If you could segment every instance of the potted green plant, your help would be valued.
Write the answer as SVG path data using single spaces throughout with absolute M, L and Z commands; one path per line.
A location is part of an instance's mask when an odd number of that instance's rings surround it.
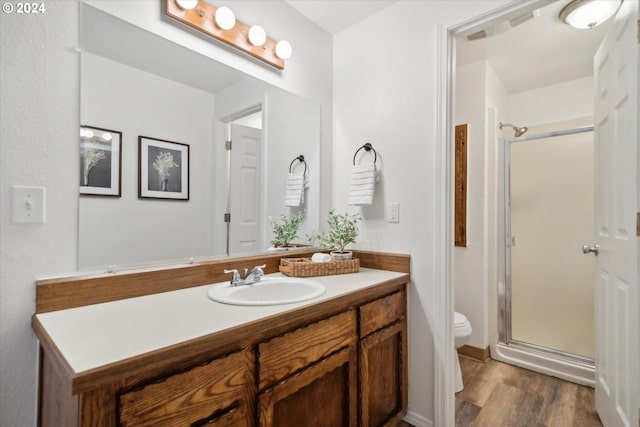
M 355 238 L 360 234 L 356 224 L 362 219 L 359 213 L 351 214 L 347 213 L 341 214 L 336 214 L 334 210 L 330 210 L 327 222 L 329 225 L 329 230 L 326 232 L 322 232 L 315 235 L 322 246 L 333 249 L 330 255 L 337 260 L 346 260 L 352 258 L 352 252 L 344 249 L 349 243 L 355 243 Z
M 275 247 L 292 247 L 291 242 L 297 238 L 300 226 L 305 216 L 306 211 L 301 211 L 289 217 L 282 213 L 278 218 L 269 217 L 269 221 L 273 228 L 274 238 L 271 242 Z

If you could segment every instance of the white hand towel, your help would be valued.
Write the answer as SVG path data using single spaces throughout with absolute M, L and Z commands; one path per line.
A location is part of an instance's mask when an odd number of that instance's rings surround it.
M 376 169 L 375 164 L 371 164 L 367 165 L 358 165 L 352 167 L 351 180 L 349 191 L 349 205 L 371 205 L 374 197 L 376 176 Z
M 304 176 L 301 174 L 289 173 L 286 184 L 285 193 L 285 206 L 290 207 L 297 207 L 301 205 L 304 201 Z
M 311 261 L 314 262 L 326 262 L 331 261 L 332 258 L 331 255 L 324 253 L 314 253 L 312 256 Z

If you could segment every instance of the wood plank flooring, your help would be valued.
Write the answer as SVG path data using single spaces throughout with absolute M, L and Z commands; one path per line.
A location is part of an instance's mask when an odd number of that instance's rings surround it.
M 601 427 L 602 425 L 595 410 L 595 397 L 593 389 L 499 362 L 489 359 L 486 363 L 463 357 L 459 357 L 465 389 L 456 394 L 456 427 L 573 427 Z

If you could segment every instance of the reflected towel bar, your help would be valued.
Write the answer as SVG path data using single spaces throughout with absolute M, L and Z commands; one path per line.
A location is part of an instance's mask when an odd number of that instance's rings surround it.
M 293 165 L 296 161 L 298 161 L 304 164 L 304 169 L 303 176 L 306 176 L 307 166 L 307 164 L 305 160 L 304 155 L 299 155 L 298 157 L 294 158 L 289 167 L 289 173 L 292 173 L 292 169 Z

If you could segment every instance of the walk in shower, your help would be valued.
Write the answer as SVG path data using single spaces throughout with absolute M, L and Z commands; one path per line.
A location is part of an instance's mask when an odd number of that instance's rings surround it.
M 594 330 L 594 277 L 596 264 L 594 255 L 583 253 L 582 246 L 593 242 L 594 230 L 593 194 L 594 190 L 594 149 L 593 126 L 584 125 L 584 120 L 528 128 L 510 125 L 518 136 L 503 139 L 504 179 L 504 278 L 498 291 L 499 306 L 497 358 L 541 372 L 584 384 L 593 384 Z

